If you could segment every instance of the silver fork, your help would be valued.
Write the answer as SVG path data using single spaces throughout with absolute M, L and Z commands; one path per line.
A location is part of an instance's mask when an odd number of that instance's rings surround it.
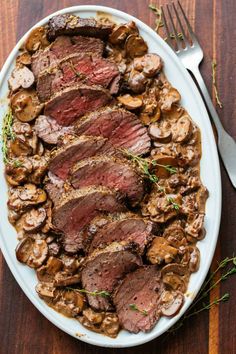
M 199 70 L 199 65 L 203 58 L 203 51 L 193 31 L 187 18 L 179 1 L 177 1 L 178 7 L 184 18 L 190 37 L 192 44 L 188 39 L 184 30 L 184 28 L 174 2 L 170 6 L 166 5 L 167 12 L 169 16 L 172 29 L 173 29 L 173 33 L 172 38 L 167 22 L 163 5 L 161 7 L 163 22 L 167 36 L 167 42 L 175 52 L 181 61 L 185 68 L 192 72 L 199 86 L 216 128 L 218 135 L 218 150 L 220 154 L 226 170 L 233 186 L 236 188 L 236 142 L 225 130 L 216 111 L 206 86 Z M 174 23 L 170 7 L 171 7 L 176 17 L 177 21 L 182 33 L 182 40 L 178 36 L 177 29 Z M 173 45 L 171 38 L 173 39 L 173 34 L 176 48 Z

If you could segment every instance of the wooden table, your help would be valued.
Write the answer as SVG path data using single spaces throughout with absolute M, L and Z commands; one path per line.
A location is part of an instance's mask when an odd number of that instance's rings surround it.
M 118 350 L 93 347 L 77 340 L 59 330 L 40 314 L 23 293 L 11 274 L 2 256 L 0 254 L 0 331 L 1 335 L 0 354 L 89 354 L 93 353 L 100 354 L 112 353 L 133 354 L 145 353 L 192 354 L 231 354 L 236 353 L 236 308 L 235 304 L 236 290 L 236 283 L 235 278 L 231 278 L 211 294 L 211 299 L 227 291 L 231 296 L 230 301 L 200 314 L 186 322 L 176 335 L 172 336 L 165 342 L 162 337 L 147 344 L 134 348 Z M 225 127 L 236 138 L 236 106 L 235 102 L 236 92 L 235 80 L 236 76 L 236 48 L 235 44 L 236 30 L 236 0 L 182 0 L 182 3 L 204 49 L 205 58 L 201 69 L 210 92 L 212 91 L 211 65 L 212 58 L 216 58 L 218 65 L 217 75 L 219 94 L 224 104 L 223 108 L 218 110 Z M 68 6 L 83 4 L 97 4 L 109 6 L 122 10 L 135 16 L 151 26 L 154 26 L 155 17 L 148 7 L 149 0 L 90 0 L 86 1 L 78 0 L 0 0 L 0 68 L 18 39 L 35 23 L 50 13 Z M 227 256 L 232 256 L 236 249 L 236 239 L 235 235 L 236 225 L 236 205 L 235 192 L 229 181 L 224 169 L 222 167 L 223 203 L 222 221 L 218 245 L 214 261 L 215 262 Z M 167 1 L 156 1 L 157 6 Z

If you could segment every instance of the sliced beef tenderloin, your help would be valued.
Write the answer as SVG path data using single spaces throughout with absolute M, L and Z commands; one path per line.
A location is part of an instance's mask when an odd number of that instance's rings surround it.
M 67 178 L 70 168 L 77 162 L 83 159 L 91 157 L 97 154 L 104 153 L 113 153 L 114 149 L 110 145 L 106 139 L 99 137 L 80 136 L 69 139 L 67 143 L 58 149 L 53 152 L 53 155 L 49 163 L 49 170 L 54 174 L 64 180 Z
M 140 331 L 147 332 L 151 330 L 157 322 L 161 316 L 171 317 L 177 314 L 180 310 L 184 302 L 184 295 L 179 291 L 171 290 L 167 290 L 164 285 L 161 273 L 156 266 L 144 266 L 128 274 L 127 274 L 117 287 L 113 296 L 113 300 L 121 327 L 133 333 L 137 333 Z
M 88 258 L 81 275 L 81 279 L 84 290 L 85 288 L 88 292 L 103 291 L 108 292 L 108 295 L 111 294 L 118 281 L 123 278 L 125 274 L 136 269 L 137 267 L 142 265 L 141 257 L 136 254 L 133 250 L 133 246 L 123 242 L 119 243 L 115 242 L 101 250 L 95 250 Z M 87 298 L 90 306 L 96 310 L 100 310 L 105 311 L 113 309 L 109 296 L 95 296 L 87 294 Z
M 81 86 L 77 84 L 71 87 L 66 88 L 59 92 L 54 95 L 54 97 L 45 104 L 44 114 L 53 118 L 57 121 L 57 123 L 63 126 L 67 126 L 71 124 L 78 118 L 85 114 L 95 110 L 106 105 L 112 98 L 108 90 L 98 86 L 93 86 L 81 85 Z
M 49 171 L 48 174 L 48 175 L 45 179 L 44 183 L 44 187 L 49 197 L 53 202 L 55 204 L 57 204 L 60 198 L 63 193 L 66 193 L 65 186 L 64 187 L 65 182 L 61 179 Z
M 113 300 L 120 323 L 123 328 L 131 332 L 136 333 L 140 331 L 146 332 L 151 330 L 159 319 L 160 315 L 159 305 L 161 301 L 161 296 L 164 289 L 161 277 L 161 273 L 157 270 L 156 266 L 144 266 L 126 275 L 114 293 Z
M 130 213 L 123 213 L 118 217 L 114 218 L 109 221 L 103 226 L 98 229 L 93 238 L 89 248 L 89 253 L 93 252 L 96 248 L 103 247 L 115 241 L 119 242 L 122 241 L 126 241 L 135 243 L 138 245 L 138 249 L 141 255 L 143 253 L 146 245 L 151 241 L 152 237 L 152 230 L 153 226 L 151 222 L 140 217 L 136 214 Z
M 113 81 L 120 77 L 118 68 L 116 64 L 107 59 L 84 54 L 77 54 L 68 57 L 60 62 L 52 69 L 46 70 L 39 75 L 37 82 L 37 92 L 40 99 L 43 102 L 48 100 L 52 97 L 54 93 L 59 91 L 66 87 L 70 86 L 77 83 L 83 83 L 87 85 L 99 85 L 105 88 L 112 88 L 112 93 L 117 93 L 120 85 L 113 85 Z
M 56 39 L 50 46 L 43 50 L 38 50 L 32 57 L 31 68 L 36 78 L 38 77 L 40 73 L 49 68 L 57 65 L 59 61 L 71 55 L 82 54 L 91 54 L 95 57 L 101 57 L 103 53 L 104 49 L 104 42 L 97 38 L 91 38 L 80 36 L 69 37 L 67 36 L 61 36 L 56 38 Z
M 92 18 L 80 18 L 74 15 L 70 14 L 63 14 L 61 15 L 57 15 L 51 18 L 48 23 L 47 28 L 47 38 L 51 41 L 57 37 L 61 35 L 79 35 L 91 37 L 95 37 L 99 38 L 106 39 L 112 31 L 112 25 L 104 24 Z
M 138 204 L 142 199 L 144 192 L 144 184 L 142 179 L 134 167 L 129 161 L 112 156 L 99 155 L 89 159 L 83 160 L 74 165 L 70 173 L 70 182 L 74 188 L 78 188 L 90 186 L 105 186 L 118 191 L 127 198 L 131 205 L 134 206 Z
M 58 124 L 55 119 L 42 115 L 40 115 L 35 121 L 34 129 L 39 138 L 41 138 L 45 143 L 52 144 L 57 144 L 60 137 L 64 136 L 66 134 L 73 134 L 73 130 L 74 131 L 72 126 L 66 127 L 64 127 Z
M 89 188 L 84 188 L 80 190 L 69 190 L 67 193 L 63 194 L 54 207 L 52 221 L 55 228 L 64 233 L 64 242 L 65 250 L 69 252 L 75 252 L 82 248 L 83 248 L 81 233 L 82 229 L 95 217 L 101 213 L 106 212 L 121 212 L 127 210 L 123 202 L 115 192 L 103 187 L 91 187 Z
M 107 107 L 94 112 L 93 112 L 82 118 L 82 119 L 75 123 L 75 130 L 77 135 L 86 134 L 84 135 L 98 136 L 102 136 L 109 139 L 110 143 L 116 147 L 126 149 L 135 154 L 139 155 L 147 153 L 150 149 L 151 144 L 147 129 L 142 124 L 135 114 L 120 108 L 114 107 Z

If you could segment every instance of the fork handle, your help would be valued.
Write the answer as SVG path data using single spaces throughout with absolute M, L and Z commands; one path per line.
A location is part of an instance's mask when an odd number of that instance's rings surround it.
M 204 81 L 198 67 L 194 68 L 189 69 L 193 74 L 200 88 L 202 94 L 205 100 L 205 102 L 210 113 L 218 134 L 218 149 L 225 167 L 230 179 L 235 189 L 236 187 L 236 143 L 234 139 L 226 132 L 222 124 L 214 106 Z

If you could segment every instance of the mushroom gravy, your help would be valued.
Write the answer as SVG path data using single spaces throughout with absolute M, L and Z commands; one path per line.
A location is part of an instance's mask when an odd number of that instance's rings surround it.
M 148 46 L 141 36 L 134 22 L 117 25 L 108 20 L 101 22 L 90 19 L 80 19 L 72 15 L 63 15 L 62 19 L 52 18 L 47 26 L 33 29 L 16 61 L 16 66 L 9 81 L 10 116 L 12 121 L 4 122 L 8 130 L 5 141 L 5 173 L 9 188 L 9 220 L 17 230 L 19 241 L 16 251 L 17 259 L 35 270 L 38 279 L 37 294 L 52 308 L 66 316 L 75 318 L 88 329 L 113 337 L 117 336 L 121 327 L 134 332 L 151 330 L 161 316 L 171 317 L 177 314 L 182 306 L 191 274 L 199 270 L 200 254 L 196 243 L 205 236 L 204 225 L 205 204 L 209 194 L 200 179 L 201 137 L 200 130 L 180 103 L 181 95 L 165 77 L 162 58 L 154 53 L 148 53 Z M 62 197 L 74 194 L 70 178 L 62 179 L 49 171 L 50 163 L 58 153 L 73 145 L 77 137 L 76 122 L 62 126 L 56 119 L 43 115 L 49 102 L 54 108 L 57 92 L 46 92 L 50 100 L 42 103 L 37 91 L 39 79 L 43 75 L 48 79 L 49 75 L 61 85 L 61 92 L 66 93 L 69 104 L 65 111 L 59 106 L 64 118 L 77 97 L 72 99 L 68 96 L 72 87 L 85 101 L 89 86 L 96 93 L 89 99 L 99 103 L 91 113 L 88 105 L 82 108 L 87 112 L 78 121 L 86 120 L 97 110 L 102 117 L 104 103 L 124 118 L 114 130 L 120 129 L 121 139 L 103 135 L 105 148 L 98 160 L 96 153 L 77 162 L 79 167 L 86 168 L 86 178 L 97 176 L 97 185 L 91 181 L 91 188 L 82 199 L 81 206 L 86 206 L 87 194 L 111 199 L 110 189 L 114 189 L 119 206 L 111 213 L 97 202 L 98 215 L 90 206 L 91 217 L 78 235 L 83 238 L 83 245 L 74 252 L 65 247 L 66 232 L 55 225 L 55 213 L 61 206 Z M 142 294 L 137 287 L 137 295 L 127 304 L 121 303 L 119 295 L 129 282 L 127 277 L 131 276 L 137 272 L 137 285 L 148 286 L 149 277 L 144 284 L 138 274 L 155 274 L 155 288 Z M 131 169 L 143 187 L 144 192 L 138 205 L 131 204 L 125 191 L 126 179 L 119 177 L 125 173 L 115 173 L 113 165 L 118 169 L 119 164 Z M 75 52 L 79 48 L 79 41 L 93 40 L 97 47 L 97 53 L 84 54 L 90 56 L 89 67 L 76 64 Z M 100 62 L 106 70 L 118 66 L 111 81 L 100 76 L 98 86 L 88 81 L 88 77 L 95 77 L 93 62 L 95 56 L 98 66 Z M 140 129 L 140 146 L 144 135 L 149 138 L 148 153 L 134 154 L 129 144 L 137 130 Z M 97 279 L 86 287 L 85 271 L 97 261 L 98 269 L 91 270 L 91 277 L 104 275 L 102 271 L 107 272 L 104 284 L 104 288 L 96 288 Z M 121 129 L 127 122 L 123 115 L 128 112 L 130 117 L 138 118 L 138 124 L 127 132 Z M 105 162 L 110 164 L 111 159 L 113 164 L 110 168 L 113 180 L 101 172 Z M 96 249 L 90 252 L 89 247 L 95 236 L 101 236 Z M 128 265 L 113 265 L 112 259 L 119 259 L 122 254 Z M 132 326 L 127 325 L 123 310 L 130 315 Z M 105 298 L 109 303 L 107 310 L 99 307 Z M 61 58 L 60 41 L 64 43 L 65 57 Z M 104 92 L 106 96 L 105 103 L 98 102 Z M 93 125 L 89 135 L 97 137 Z M 99 300 L 96 308 L 92 303 L 93 297 Z M 150 322 L 139 326 L 140 318 Z M 64 103 L 64 96 L 58 96 L 57 101 Z M 114 236 L 119 234 L 119 241 L 109 233 L 113 229 Z M 123 137 L 127 144 L 119 144 Z M 53 185 L 54 194 L 47 187 Z M 81 63 L 83 59 L 80 52 L 78 56 Z M 94 144 L 98 144 L 99 139 L 94 138 Z M 116 141 L 111 147 L 106 143 Z M 156 304 L 152 302 L 154 292 Z M 74 171 L 72 166 L 69 175 Z M 63 67 L 66 60 L 68 65 Z

